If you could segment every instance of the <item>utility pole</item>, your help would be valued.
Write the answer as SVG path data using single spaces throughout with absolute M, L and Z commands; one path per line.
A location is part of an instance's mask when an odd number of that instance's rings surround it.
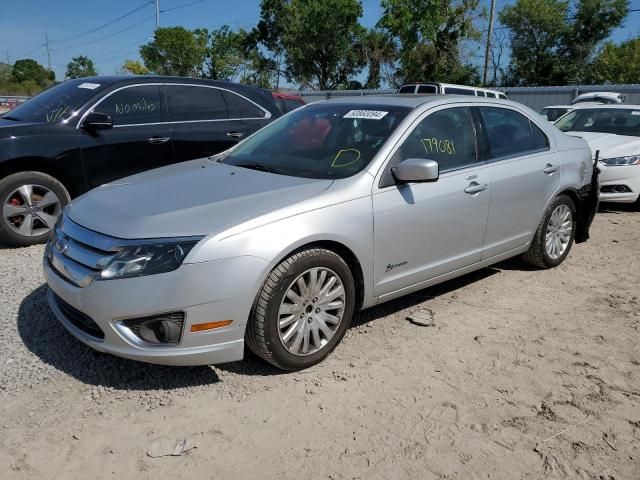
M 51 60 L 49 44 L 48 37 L 48 35 L 45 31 L 45 43 L 47 52 L 48 66 L 48 70 L 51 71 Z
M 160 13 L 159 0 L 155 0 L 156 12 L 156 29 L 159 28 L 160 24 Z
M 487 82 L 487 75 L 489 59 L 491 45 L 491 41 L 493 29 L 494 17 L 495 4 L 495 0 L 491 0 L 490 15 L 489 22 L 489 26 L 487 36 L 484 65 L 483 80 L 483 86 L 486 86 Z

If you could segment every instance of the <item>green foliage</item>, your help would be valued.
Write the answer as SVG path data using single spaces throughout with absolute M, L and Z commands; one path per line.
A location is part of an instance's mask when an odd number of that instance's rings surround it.
M 122 70 L 127 73 L 135 75 L 146 75 L 150 73 L 149 69 L 139 61 L 137 60 L 126 59 L 122 66 Z
M 235 79 L 241 72 L 247 60 L 248 53 L 247 36 L 247 32 L 243 30 L 236 32 L 230 31 L 228 24 L 210 32 L 208 52 L 208 68 L 207 77 L 212 79 L 229 80 Z
M 397 73 L 400 81 L 413 81 L 422 80 L 461 83 L 471 83 L 477 81 L 477 69 L 462 62 L 460 56 L 462 42 L 479 38 L 479 33 L 474 26 L 473 21 L 484 13 L 479 8 L 479 0 L 444 1 L 440 0 L 382 0 L 383 14 L 377 26 L 384 29 L 400 42 L 399 55 L 400 67 Z
M 204 62 L 207 55 L 207 46 L 208 34 L 205 29 L 188 30 L 183 27 L 156 28 L 153 40 L 140 48 L 140 54 L 147 69 L 154 73 L 161 75 L 190 76 L 201 76 Z
M 625 41 L 618 45 L 611 42 L 605 44 L 595 59 L 590 70 L 591 75 L 590 79 L 590 83 L 640 84 L 640 37 Z
M 365 84 L 365 88 L 372 89 L 376 89 L 380 87 L 381 81 L 381 68 L 386 65 L 393 65 L 397 57 L 397 53 L 396 44 L 393 38 L 386 32 L 378 29 L 371 29 L 366 34 L 364 41 L 364 49 L 368 64 L 368 76 Z
M 33 59 L 22 59 L 15 62 L 12 69 L 12 74 L 13 80 L 17 83 L 32 82 L 42 88 L 49 86 L 55 79 L 55 74 L 51 71 L 47 71 L 44 66 L 41 65 Z
M 92 60 L 85 56 L 79 56 L 72 58 L 72 61 L 68 64 L 66 72 L 66 78 L 71 79 L 93 76 L 97 75 L 94 65 Z
M 628 13 L 628 0 L 578 0 L 572 3 L 568 0 L 518 0 L 515 4 L 505 6 L 498 15 L 502 24 L 509 28 L 511 36 L 511 60 L 505 82 L 517 85 L 561 85 L 584 82 L 589 73 L 589 67 L 598 45 L 611 34 L 613 30 L 619 26 Z
M 282 41 L 287 66 L 286 73 L 288 77 L 305 87 L 324 89 L 333 89 L 348 82 L 350 77 L 360 72 L 365 64 L 363 41 L 365 30 L 359 23 L 359 19 L 362 15 L 362 4 L 357 0 L 291 0 L 282 10 L 281 14 L 287 17 L 279 20 L 283 32 Z

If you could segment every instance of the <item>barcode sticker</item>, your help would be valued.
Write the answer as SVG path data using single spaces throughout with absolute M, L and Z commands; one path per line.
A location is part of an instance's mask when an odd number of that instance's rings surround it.
M 371 119 L 380 120 L 390 112 L 384 111 L 362 110 L 352 110 L 345 114 L 343 118 Z
M 78 84 L 78 88 L 90 89 L 92 90 L 97 88 L 101 86 L 100 84 L 94 83 L 90 83 L 86 82 L 79 85 Z

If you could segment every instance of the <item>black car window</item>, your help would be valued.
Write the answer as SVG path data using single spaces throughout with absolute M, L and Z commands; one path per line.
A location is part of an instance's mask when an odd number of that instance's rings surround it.
M 266 115 L 264 110 L 263 110 L 255 104 L 244 98 L 234 93 L 227 91 L 222 91 L 223 96 L 227 104 L 229 118 L 233 119 L 250 118 L 264 118 Z
M 425 94 L 426 93 L 436 93 L 437 89 L 435 85 L 419 85 L 418 87 L 418 91 L 417 93 Z
M 476 162 L 476 147 L 473 123 L 468 108 L 463 107 L 440 110 L 425 118 L 411 133 L 400 148 L 401 161 L 411 158 L 425 158 L 437 161 L 441 172 L 471 165 Z
M 480 107 L 479 110 L 486 129 L 489 148 L 489 156 L 492 159 L 521 154 L 537 149 L 535 146 L 530 120 L 522 114 L 509 109 L 490 107 Z
M 95 107 L 94 111 L 109 114 L 112 118 L 115 126 L 120 125 L 128 125 L 162 122 L 160 87 L 159 85 L 143 85 L 141 86 L 127 87 L 114 93 L 106 98 Z
M 300 107 L 304 104 L 302 101 L 298 100 L 291 99 L 285 98 L 284 100 L 285 106 L 286 104 L 287 111 L 292 111 Z
M 408 85 L 400 87 L 398 93 L 403 94 L 410 94 L 415 93 L 415 85 Z
M 453 87 L 445 87 L 445 93 L 447 94 L 451 94 L 466 95 L 475 96 L 475 94 L 474 90 L 470 89 L 457 88 Z
M 180 85 L 167 85 L 166 88 L 170 121 L 211 120 L 223 119 L 228 118 L 227 107 L 220 90 L 215 88 Z

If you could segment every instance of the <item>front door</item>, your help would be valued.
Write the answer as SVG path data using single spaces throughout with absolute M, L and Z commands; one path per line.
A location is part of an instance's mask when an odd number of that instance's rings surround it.
M 383 174 L 380 185 L 373 193 L 374 237 L 374 295 L 382 296 L 459 269 L 480 261 L 489 209 L 491 186 L 486 164 L 478 162 L 474 124 L 468 107 L 455 107 L 437 110 L 425 117 L 401 144 Z M 436 182 L 395 185 L 389 173 L 389 167 L 409 158 L 427 158 L 439 162 L 440 177 Z
M 162 86 L 157 84 L 126 87 L 106 96 L 93 107 L 93 111 L 105 113 L 113 118 L 114 128 L 92 132 L 82 131 L 85 138 L 82 156 L 87 182 L 90 188 L 133 174 L 166 165 L 172 162 L 170 138 L 170 128 L 164 120 L 161 90 Z

